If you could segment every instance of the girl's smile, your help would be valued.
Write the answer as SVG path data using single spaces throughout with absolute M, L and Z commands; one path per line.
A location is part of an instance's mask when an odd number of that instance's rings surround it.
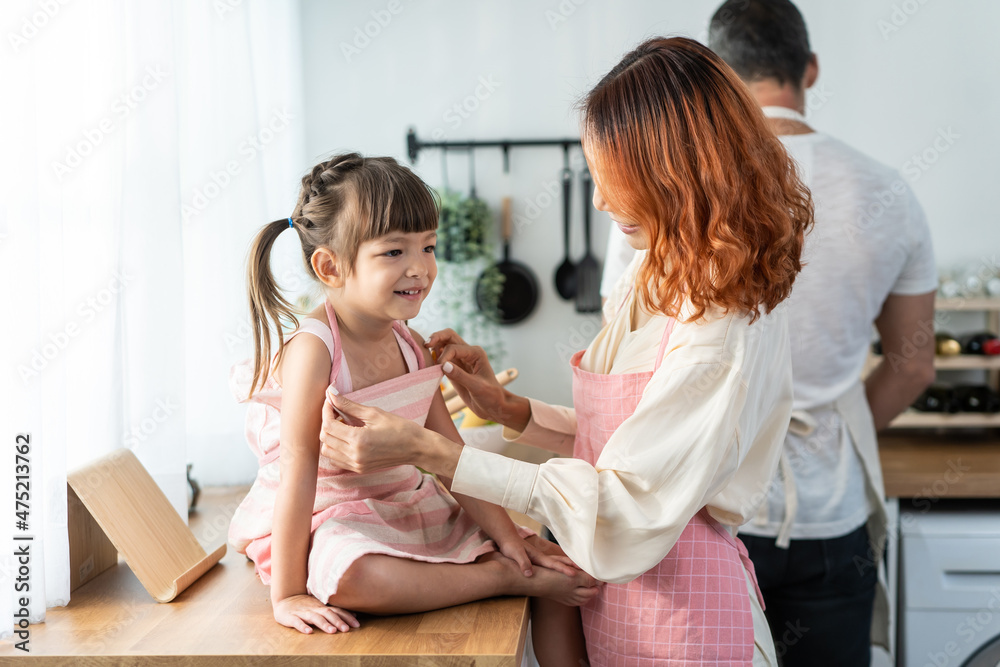
M 396 290 L 394 293 L 402 298 L 412 301 L 420 301 L 426 294 L 426 288 L 417 288 L 419 289 L 405 290 Z

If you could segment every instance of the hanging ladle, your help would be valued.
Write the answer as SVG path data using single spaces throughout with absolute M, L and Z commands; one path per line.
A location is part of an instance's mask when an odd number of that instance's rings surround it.
M 571 189 L 573 173 L 569 166 L 569 146 L 564 143 L 564 167 L 561 173 L 562 186 L 563 192 L 564 260 L 556 269 L 554 280 L 556 289 L 561 298 L 565 300 L 572 300 L 575 296 L 577 287 L 576 274 L 576 266 L 570 258 L 571 195 Z

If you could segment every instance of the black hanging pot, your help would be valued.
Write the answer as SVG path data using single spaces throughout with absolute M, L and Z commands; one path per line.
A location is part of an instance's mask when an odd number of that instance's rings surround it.
M 502 278 L 502 288 L 496 299 L 490 299 L 488 270 L 481 274 L 476 284 L 476 298 L 479 309 L 489 318 L 501 324 L 514 324 L 522 321 L 530 315 L 536 307 L 538 299 L 538 285 L 535 275 L 527 266 L 510 259 L 510 244 L 512 235 L 511 200 L 508 196 L 501 202 L 501 223 L 503 243 L 503 260 L 492 267 Z

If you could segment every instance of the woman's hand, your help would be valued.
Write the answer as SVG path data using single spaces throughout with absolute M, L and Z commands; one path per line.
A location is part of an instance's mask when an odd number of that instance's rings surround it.
M 554 570 L 571 577 L 578 575 L 581 571 L 562 551 L 557 545 L 535 536 L 524 538 L 516 537 L 498 542 L 498 548 L 502 554 L 515 561 L 526 576 L 532 576 L 532 564 Z M 549 544 L 553 549 L 544 546 Z
M 275 620 L 280 624 L 297 630 L 306 634 L 312 633 L 312 626 L 331 634 L 338 632 L 348 632 L 351 627 L 356 628 L 360 626 L 355 616 L 350 612 L 338 607 L 326 605 L 312 595 L 304 594 L 290 596 L 274 603 L 273 612 Z
M 483 348 L 469 345 L 450 328 L 433 333 L 425 342 L 425 346 L 436 352 L 436 358 L 464 403 L 478 416 L 484 419 L 503 423 L 503 408 L 506 392 L 496 379 L 494 371 Z
M 323 409 L 320 438 L 322 455 L 332 460 L 338 467 L 360 473 L 406 464 L 417 463 L 422 453 L 419 444 L 425 430 L 414 422 L 377 408 L 355 403 L 341 396 L 332 387 L 328 390 Z

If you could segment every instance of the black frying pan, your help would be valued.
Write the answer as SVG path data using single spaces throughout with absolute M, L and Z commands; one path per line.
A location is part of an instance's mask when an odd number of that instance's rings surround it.
M 489 318 L 501 324 L 512 324 L 520 322 L 529 316 L 537 305 L 538 295 L 538 286 L 536 278 L 530 269 L 524 265 L 510 259 L 510 244 L 512 233 L 511 200 L 508 196 L 502 200 L 501 211 L 501 219 L 503 244 L 503 260 L 496 264 L 496 268 L 504 278 L 502 289 L 494 309 L 490 303 L 483 288 L 483 274 L 477 282 L 476 290 L 477 306 Z

